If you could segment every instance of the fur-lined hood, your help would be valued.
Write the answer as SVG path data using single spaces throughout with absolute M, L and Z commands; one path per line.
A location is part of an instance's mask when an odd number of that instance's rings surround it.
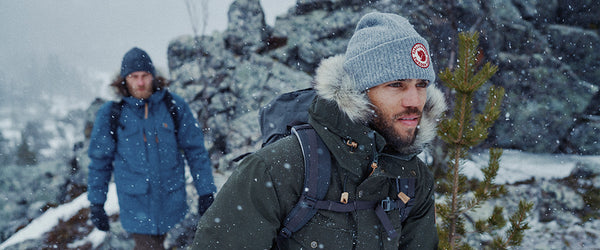
M 374 113 L 372 106 L 366 94 L 358 92 L 352 88 L 352 84 L 347 84 L 353 80 L 343 69 L 344 55 L 340 55 L 324 59 L 316 70 L 315 84 L 315 88 L 319 97 L 332 102 L 336 103 L 340 111 L 344 113 L 353 123 L 366 124 L 371 120 Z M 438 120 L 447 108 L 444 95 L 433 83 L 427 87 L 427 98 L 420 124 L 414 144 L 408 148 L 404 149 L 402 153 L 410 153 L 419 152 L 436 137 L 436 128 Z
M 119 98 L 127 97 L 131 96 L 125 84 L 125 79 L 118 73 L 117 73 L 110 84 L 113 90 L 115 95 Z M 162 75 L 160 71 L 155 70 L 156 76 L 154 76 L 153 85 L 153 92 L 155 92 L 162 89 L 166 89 L 170 84 L 168 79 Z

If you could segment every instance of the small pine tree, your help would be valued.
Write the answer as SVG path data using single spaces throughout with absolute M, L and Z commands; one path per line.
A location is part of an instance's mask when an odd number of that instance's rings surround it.
M 493 184 L 499 168 L 499 161 L 502 154 L 502 149 L 490 148 L 489 153 L 490 157 L 488 166 L 482 169 L 484 177 L 483 181 L 477 183 L 472 196 L 467 197 L 470 188 L 467 184 L 467 178 L 460 172 L 462 164 L 467 157 L 471 148 L 477 145 L 487 138 L 489 129 L 500 115 L 500 106 L 505 90 L 501 87 L 490 87 L 485 108 L 481 114 L 473 115 L 473 107 L 474 93 L 495 74 L 498 68 L 488 62 L 481 67 L 481 55 L 478 50 L 479 34 L 461 32 L 459 36 L 459 45 L 458 62 L 454 70 L 448 68 L 439 74 L 439 78 L 454 92 L 456 99 L 452 117 L 441 121 L 438 132 L 441 139 L 448 145 L 448 162 L 449 170 L 445 179 L 439 184 L 445 198 L 444 202 L 436 204 L 437 213 L 442 222 L 438 224 L 438 232 L 440 240 L 440 249 L 471 249 L 464 239 L 466 232 L 466 218 L 465 213 L 480 207 L 482 203 L 489 199 L 496 198 L 506 193 L 504 186 Z M 518 210 L 509 220 L 511 224 L 503 236 L 498 231 L 506 226 L 502 207 L 496 206 L 491 216 L 485 220 L 475 221 L 473 227 L 477 233 L 488 233 L 494 237 L 490 247 L 494 249 L 504 249 L 510 246 L 520 245 L 524 231 L 529 227 L 524 221 L 533 204 L 521 201 Z

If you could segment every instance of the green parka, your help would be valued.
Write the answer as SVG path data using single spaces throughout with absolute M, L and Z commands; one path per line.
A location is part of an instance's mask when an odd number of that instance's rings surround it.
M 349 80 L 342 67 L 343 55 L 323 60 L 315 77 L 318 96 L 313 102 L 309 111 L 309 122 L 326 144 L 332 156 L 332 179 L 325 200 L 339 201 L 343 191 L 349 193 L 349 200 L 379 201 L 397 195 L 395 178 L 417 178 L 414 206 L 405 222 L 401 222 L 398 209 L 386 212 L 400 236 L 390 240 L 374 210 L 360 210 L 348 213 L 341 213 L 321 210 L 301 229 L 278 246 L 276 239 L 282 222 L 297 202 L 302 192 L 304 177 L 303 155 L 296 136 L 289 136 L 274 143 L 245 158 L 221 189 L 211 207 L 200 220 L 192 248 L 197 249 L 317 249 L 435 249 L 438 241 L 435 224 L 434 193 L 434 182 L 432 174 L 427 167 L 416 155 L 435 135 L 436 120 L 446 108 L 443 96 L 434 86 L 428 87 L 428 98 L 415 143 L 401 152 L 388 149 L 384 138 L 366 125 L 371 113 L 366 94 L 352 91 L 342 83 Z M 371 162 L 378 157 L 378 166 L 372 174 Z M 347 141 L 356 142 L 358 146 L 348 146 Z

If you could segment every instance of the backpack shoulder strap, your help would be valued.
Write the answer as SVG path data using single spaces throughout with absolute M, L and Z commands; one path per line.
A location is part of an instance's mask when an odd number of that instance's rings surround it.
M 307 124 L 292 127 L 292 133 L 299 139 L 304 159 L 305 172 L 303 192 L 299 200 L 295 206 L 287 216 L 283 223 L 283 228 L 280 230 L 279 237 L 288 238 L 295 232 L 304 226 L 317 212 L 316 202 L 323 199 L 328 191 L 331 175 L 331 157 L 329 151 L 324 143 L 313 128 Z
M 119 120 L 121 113 L 122 108 L 124 104 L 124 100 L 122 100 L 118 102 L 113 102 L 111 103 L 110 122 L 110 132 L 112 137 L 116 144 L 117 140 L 117 133 L 118 129 L 121 125 L 119 122 Z
M 179 111 L 178 113 L 179 108 L 173 98 L 172 94 L 168 91 L 165 92 L 164 100 L 168 110 L 172 118 L 174 125 L 174 130 L 176 138 L 177 138 L 178 131 L 179 127 L 179 121 L 178 117 Z
M 393 200 L 389 197 L 381 201 L 381 205 L 380 205 L 375 208 L 375 212 L 377 216 L 382 224 L 385 230 L 391 238 L 396 238 L 398 234 L 389 218 L 385 212 L 395 209 L 398 209 L 400 212 L 401 221 L 404 222 L 407 218 L 414 204 L 415 190 L 415 186 L 416 178 L 400 178 L 396 179 L 399 192 L 398 196 L 399 200 Z
M 415 197 L 415 188 L 416 178 L 402 178 L 399 180 L 400 184 L 400 191 L 405 194 L 406 194 L 407 197 L 411 198 Z M 407 218 L 414 204 L 414 199 L 410 199 L 405 203 L 404 204 L 404 209 L 403 212 L 402 210 L 401 219 L 403 223 Z

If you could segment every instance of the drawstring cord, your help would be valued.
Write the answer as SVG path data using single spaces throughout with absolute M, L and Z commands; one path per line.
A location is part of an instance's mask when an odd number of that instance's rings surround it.
M 349 195 L 349 194 L 346 190 L 346 185 L 348 178 L 347 174 L 345 172 L 344 175 L 344 181 L 342 185 L 342 192 L 340 200 L 341 203 L 346 204 L 348 203 Z
M 371 173 L 368 175 L 371 176 L 374 172 L 376 168 L 377 170 L 378 164 L 378 159 L 380 154 L 379 153 L 376 147 L 376 140 L 375 136 L 374 131 L 370 131 L 369 134 L 369 136 L 372 140 L 372 144 L 373 160 L 371 164 L 371 169 L 372 167 Z

